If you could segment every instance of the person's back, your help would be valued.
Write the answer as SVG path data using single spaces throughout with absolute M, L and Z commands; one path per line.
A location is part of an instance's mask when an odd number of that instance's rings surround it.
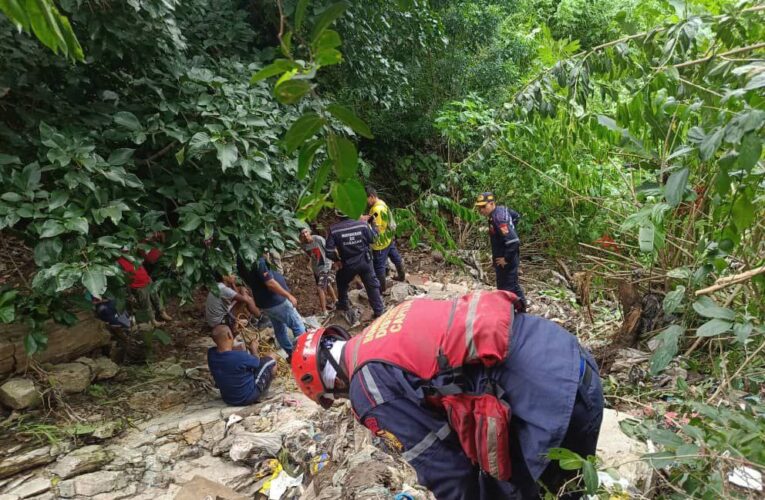
M 576 338 L 558 325 L 541 317 L 517 314 L 513 322 L 510 349 L 504 361 L 495 367 L 488 368 L 478 364 L 462 366 L 465 392 L 483 393 L 492 383 L 501 390 L 499 398 L 509 404 L 511 412 L 510 420 L 512 484 L 480 476 L 465 455 L 455 435 L 437 409 L 429 405 L 423 388 L 425 381 L 402 369 L 383 361 L 373 361 L 365 364 L 351 379 L 349 395 L 354 413 L 362 423 L 394 449 L 407 450 L 404 456 L 417 470 L 420 482 L 432 490 L 438 498 L 474 498 L 460 494 L 472 490 L 481 490 L 485 499 L 488 491 L 501 496 L 520 492 L 532 497 L 537 488 L 536 483 L 550 463 L 543 455 L 551 448 L 564 444 L 580 453 L 593 454 L 602 413 L 602 393 L 597 375 L 582 383 L 585 362 L 597 374 L 597 368 L 589 354 L 580 349 Z M 434 385 L 452 383 L 451 375 L 436 377 Z M 569 426 L 574 424 L 574 416 L 579 429 L 569 438 Z M 601 408 L 599 416 L 586 413 L 585 408 Z M 587 434 L 594 434 L 594 439 L 588 439 Z M 423 442 L 431 443 L 423 450 Z M 413 336 L 417 332 L 403 332 Z M 345 350 L 344 356 L 353 356 Z M 584 399 L 579 403 L 578 393 Z

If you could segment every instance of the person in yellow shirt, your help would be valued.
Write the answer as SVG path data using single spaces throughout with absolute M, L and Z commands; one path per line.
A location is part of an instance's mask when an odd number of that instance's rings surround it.
M 405 281 L 405 270 L 403 261 L 396 247 L 395 240 L 395 222 L 389 208 L 385 202 L 378 197 L 375 189 L 368 186 L 366 190 L 368 205 L 370 209 L 368 215 L 361 217 L 366 221 L 374 224 L 378 232 L 378 236 L 371 245 L 373 256 L 373 264 L 375 273 L 380 283 L 381 293 L 385 291 L 386 286 L 385 281 L 387 261 L 389 257 L 397 269 L 397 276 L 393 279 L 400 281 Z

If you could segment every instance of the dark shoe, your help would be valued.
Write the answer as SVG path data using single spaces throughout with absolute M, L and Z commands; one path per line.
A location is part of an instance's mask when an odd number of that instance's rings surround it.
M 405 281 L 406 273 L 405 274 L 405 269 L 403 263 L 402 264 L 396 265 L 397 275 L 397 276 L 393 278 L 395 281 L 399 281 L 401 282 Z

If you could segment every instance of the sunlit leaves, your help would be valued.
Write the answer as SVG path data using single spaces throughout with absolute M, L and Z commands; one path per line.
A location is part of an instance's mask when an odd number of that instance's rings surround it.
M 0 0 L 0 10 L 17 26 L 24 30 L 33 32 L 40 42 L 56 53 L 61 52 L 66 56 L 74 60 L 83 61 L 84 54 L 67 18 L 61 14 L 51 0 Z
M 327 139 L 328 153 L 334 164 L 337 177 L 342 181 L 348 180 L 355 176 L 358 164 L 358 154 L 355 145 L 349 140 L 343 137 L 340 137 L 334 134 L 330 134 Z
M 251 83 L 253 84 L 265 79 L 297 69 L 298 65 L 292 61 L 285 59 L 276 59 L 274 62 L 255 73 L 251 78 Z
M 339 2 L 330 5 L 321 13 L 315 22 L 311 34 L 310 39 L 312 44 L 316 44 L 319 38 L 325 29 L 340 16 L 344 13 L 348 6 L 348 4 L 344 2 Z
M 305 80 L 290 79 L 278 84 L 274 90 L 274 94 L 279 102 L 283 104 L 294 104 L 310 91 L 311 88 L 309 83 Z

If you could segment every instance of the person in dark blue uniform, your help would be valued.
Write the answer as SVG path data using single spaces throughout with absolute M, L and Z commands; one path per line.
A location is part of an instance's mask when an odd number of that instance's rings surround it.
M 343 215 L 341 221 L 330 226 L 328 235 L 326 239 L 326 252 L 328 257 L 340 265 L 336 277 L 339 299 L 335 308 L 340 311 L 347 311 L 349 307 L 348 290 L 351 281 L 358 275 L 363 283 L 375 318 L 380 316 L 384 310 L 379 281 L 375 275 L 372 262 L 371 245 L 377 236 L 377 232 L 373 226 L 364 221 L 351 220 Z
M 520 241 L 517 233 L 516 225 L 521 216 L 517 212 L 502 205 L 496 205 L 494 193 L 486 192 L 479 195 L 475 204 L 482 216 L 488 217 L 493 263 L 496 276 L 497 289 L 512 292 L 522 300 L 522 310 L 526 309 L 526 298 L 518 278 L 518 274 L 520 263 Z
M 562 470 L 557 462 L 545 457 L 551 448 L 566 448 L 584 457 L 595 454 L 603 413 L 604 402 L 598 368 L 590 353 L 580 346 L 576 338 L 558 325 L 544 318 L 518 313 L 512 322 L 509 350 L 503 362 L 491 367 L 480 364 L 463 365 L 459 381 L 466 394 L 485 394 L 489 387 L 500 401 L 510 407 L 508 448 L 512 474 L 508 481 L 497 479 L 470 460 L 460 440 L 461 432 L 455 429 L 450 415 L 432 404 L 428 388 L 454 384 L 454 372 L 426 381 L 384 359 L 389 355 L 381 351 L 366 356 L 371 359 L 349 376 L 348 360 L 354 358 L 357 352 L 349 337 L 333 337 L 332 333 L 318 337 L 319 348 L 310 349 L 311 332 L 298 344 L 293 362 L 293 372 L 300 388 L 325 408 L 338 398 L 349 398 L 356 418 L 380 439 L 387 451 L 399 454 L 415 468 L 419 483 L 433 492 L 438 500 L 537 499 L 543 491 L 539 483 L 556 496 L 566 482 L 574 478 L 578 471 Z M 311 380 L 310 372 L 297 367 L 304 359 L 321 377 L 320 392 L 305 389 Z M 427 330 L 409 331 L 404 320 L 402 335 L 428 335 Z M 506 313 L 478 307 L 477 317 Z M 394 318 L 388 328 L 395 332 L 401 323 Z M 385 349 L 395 349 L 395 343 Z

